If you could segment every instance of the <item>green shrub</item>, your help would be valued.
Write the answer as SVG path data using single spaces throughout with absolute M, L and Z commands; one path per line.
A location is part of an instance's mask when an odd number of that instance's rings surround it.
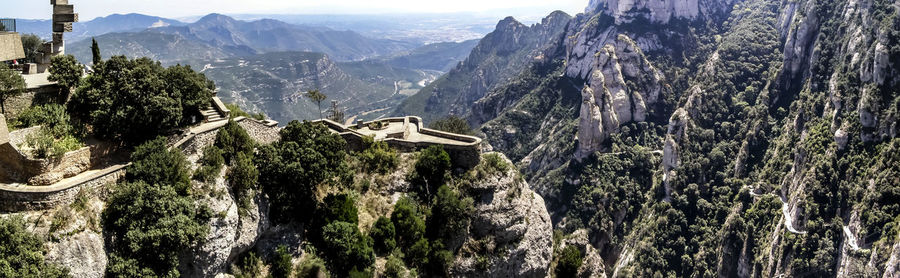
M 322 251 L 332 268 L 333 272 L 340 274 L 345 274 L 352 269 L 366 269 L 373 264 L 375 259 L 374 252 L 372 248 L 372 239 L 360 233 L 356 225 L 352 223 L 336 221 L 326 225 L 322 230 L 323 247 Z
M 255 142 L 243 128 L 236 122 L 229 120 L 220 130 L 217 135 L 215 141 L 215 146 L 221 148 L 226 162 L 231 163 L 233 159 L 240 153 L 248 154 L 252 154 L 255 147 Z
M 296 277 L 301 278 L 309 278 L 330 277 L 329 273 L 326 266 L 325 261 L 311 253 L 307 253 L 307 257 L 302 261 L 298 265 L 295 271 Z
M 42 129 L 40 131 L 27 135 L 24 144 L 29 147 L 34 148 L 33 155 L 39 159 L 58 159 L 64 156 L 65 153 L 77 150 L 85 146 L 79 140 L 71 136 L 66 136 L 60 139 L 56 139 L 52 134 Z
M 575 277 L 577 273 L 583 262 L 583 254 L 575 245 L 569 245 L 562 250 L 558 263 L 555 270 L 556 277 L 564 278 L 569 277 Z
M 263 265 L 262 261 L 259 257 L 255 252 L 251 251 L 252 252 L 247 253 L 240 259 L 238 264 L 236 264 L 236 269 L 231 269 L 234 274 L 235 278 L 253 278 L 260 277 Z
M 172 186 L 176 188 L 180 194 L 185 194 L 189 191 L 190 183 L 188 163 L 185 158 L 183 153 L 178 150 L 171 150 L 167 147 L 165 138 L 160 137 L 137 147 L 131 156 L 132 165 L 127 168 L 126 173 L 126 180 L 134 182 L 139 181 L 156 186 Z
M 62 137 L 70 134 L 71 130 L 70 121 L 70 117 L 67 113 L 64 106 L 57 104 L 47 104 L 43 105 L 30 107 L 20 113 L 17 119 L 17 128 L 25 128 L 40 125 L 54 136 L 57 137 Z
M 347 179 L 349 171 L 345 161 L 346 155 L 346 143 L 338 134 L 333 134 L 322 125 L 305 122 L 292 121 L 281 132 L 282 140 L 273 144 L 262 146 L 256 153 L 254 161 L 260 173 L 259 183 L 262 189 L 269 197 L 272 202 L 271 213 L 276 222 L 285 222 L 295 220 L 306 221 L 312 216 L 309 212 L 315 210 L 317 201 L 314 195 L 318 186 L 326 181 L 336 177 Z
M 445 245 L 455 244 L 456 239 L 459 239 L 465 232 L 469 225 L 470 217 L 474 210 L 474 201 L 470 198 L 464 198 L 457 192 L 451 189 L 448 186 L 444 185 L 439 188 L 434 199 L 430 217 L 428 219 L 428 233 L 430 238 L 442 240 Z
M 47 277 L 51 278 L 60 277 L 69 277 L 68 271 L 64 268 L 46 263 L 44 259 L 44 247 L 43 243 L 39 237 L 27 231 L 24 220 L 18 217 L 11 218 L 0 218 L 0 253 L 0 277 L 21 277 L 30 278 Z
M 399 246 L 406 248 L 411 246 L 424 236 L 425 228 L 425 223 L 422 216 L 418 211 L 417 206 L 413 200 L 407 197 L 403 197 L 397 202 L 391 215 L 391 221 L 395 227 L 397 242 Z
M 292 256 L 286 246 L 281 245 L 277 247 L 276 252 L 273 259 L 274 260 L 270 269 L 270 273 L 272 277 L 277 278 L 287 278 L 291 277 L 293 269 Z
M 449 269 L 453 266 L 455 258 L 453 252 L 437 247 L 441 244 L 436 244 L 436 246 L 433 246 L 429 262 L 428 270 L 432 276 L 443 277 L 450 277 Z
M 212 144 L 203 149 L 203 156 L 199 161 L 201 165 L 195 172 L 193 178 L 196 180 L 206 182 L 211 182 L 219 173 L 224 165 L 224 159 L 222 150 Z
M 234 165 L 229 169 L 227 176 L 233 192 L 235 196 L 235 200 L 242 212 L 245 211 L 250 207 L 252 197 L 258 181 L 259 173 L 250 156 L 243 153 L 238 153 L 235 160 L 233 162 Z
M 371 137 L 363 137 L 363 143 L 366 149 L 360 153 L 358 155 L 364 166 L 367 171 L 376 173 L 385 174 L 396 168 L 399 163 L 399 159 L 396 151 L 388 146 L 386 142 L 382 141 L 376 141 Z
M 317 216 L 320 218 L 319 221 L 323 226 L 333 222 L 338 221 L 354 224 L 358 224 L 358 213 L 355 198 L 345 193 L 343 194 L 329 194 L 323 201 L 323 205 L 318 211 Z
M 429 128 L 442 131 L 459 134 L 466 135 L 470 135 L 474 134 L 472 129 L 466 120 L 457 116 L 451 116 L 453 115 L 432 122 L 429 126 Z
M 385 269 L 383 273 L 383 277 L 392 278 L 402 278 L 406 277 L 406 268 L 402 260 L 394 256 L 389 256 L 385 264 Z
M 512 166 L 507 163 L 505 159 L 502 158 L 500 154 L 496 153 L 491 153 L 483 156 L 484 161 L 481 169 L 487 174 L 490 175 L 507 172 Z
M 443 148 L 441 145 L 433 145 L 422 151 L 415 165 L 416 174 L 421 182 L 424 182 L 429 192 L 433 191 L 441 185 L 443 185 L 448 174 L 452 166 L 449 155 Z
M 107 269 L 107 275 L 116 277 L 140 275 L 163 276 L 174 277 L 178 276 L 179 255 L 204 238 L 208 232 L 209 227 L 207 223 L 212 213 L 204 206 L 198 206 L 197 202 L 188 195 L 180 193 L 174 186 L 162 184 L 152 185 L 142 182 L 126 183 L 117 187 L 102 215 L 104 226 L 104 233 L 112 239 L 110 253 L 114 254 Z
M 381 254 L 385 254 L 389 253 L 396 248 L 396 240 L 395 242 L 396 233 L 394 225 L 390 219 L 382 216 L 374 224 L 369 234 L 372 239 L 373 238 L 375 251 Z
M 431 247 L 430 243 L 427 238 L 421 238 L 406 250 L 406 262 L 412 266 L 414 266 L 417 268 L 421 268 L 428 265 L 431 251 Z

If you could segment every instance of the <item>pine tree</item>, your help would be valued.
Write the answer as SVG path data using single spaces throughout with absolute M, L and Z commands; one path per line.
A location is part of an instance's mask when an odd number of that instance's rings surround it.
M 319 119 L 323 118 L 321 106 L 321 102 L 325 100 L 327 96 L 323 94 L 318 90 L 311 90 L 306 93 L 305 96 L 314 102 L 316 102 L 318 106 L 320 115 Z
M 98 63 L 102 61 L 102 59 L 99 46 L 97 42 L 93 37 L 92 39 L 92 44 L 91 48 L 93 57 L 92 63 L 93 61 L 93 65 L 97 65 Z

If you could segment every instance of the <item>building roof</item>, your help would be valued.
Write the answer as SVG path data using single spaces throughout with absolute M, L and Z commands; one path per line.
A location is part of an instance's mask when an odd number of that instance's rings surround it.
M 19 59 L 25 59 L 25 54 L 20 35 L 14 32 L 0 32 L 0 61 L 9 61 Z

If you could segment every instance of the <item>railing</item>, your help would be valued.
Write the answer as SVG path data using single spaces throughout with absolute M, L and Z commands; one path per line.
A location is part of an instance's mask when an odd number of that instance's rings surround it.
M 0 32 L 16 32 L 16 20 L 14 19 L 0 19 Z

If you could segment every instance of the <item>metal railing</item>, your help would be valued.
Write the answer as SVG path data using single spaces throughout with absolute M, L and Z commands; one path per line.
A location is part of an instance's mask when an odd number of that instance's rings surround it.
M 0 19 L 0 32 L 16 32 L 16 20 L 14 19 Z

